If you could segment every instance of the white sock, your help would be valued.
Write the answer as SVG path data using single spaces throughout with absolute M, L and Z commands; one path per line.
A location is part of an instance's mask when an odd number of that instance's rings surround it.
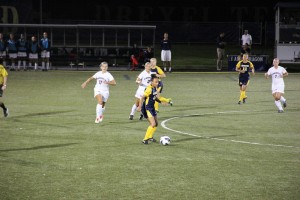
M 103 111 L 102 109 L 102 105 L 98 104 L 97 103 L 96 110 L 96 117 L 98 118 L 102 115 Z
M 169 73 L 172 69 L 171 66 L 170 68 L 169 66 Z
M 132 109 L 130 115 L 134 115 L 137 108 L 137 107 L 135 103 L 132 107 Z
M 168 68 L 164 67 L 164 71 L 167 71 L 167 69 Z
M 26 69 L 26 61 L 23 61 L 23 68 Z
M 5 68 L 6 66 L 6 61 L 3 61 L 3 64 Z
M 47 70 L 49 70 L 50 63 L 48 61 L 46 64 Z
M 283 110 L 280 100 L 276 101 L 275 99 L 275 105 L 277 106 L 278 110 Z
M 38 68 L 38 66 L 36 62 L 35 64 L 35 68 L 33 69 L 37 70 Z
M 42 69 L 45 69 L 45 62 L 42 62 Z
M 283 103 L 287 100 L 282 96 L 281 95 L 280 101 Z
M 18 69 L 20 69 L 21 63 L 21 61 L 18 61 Z

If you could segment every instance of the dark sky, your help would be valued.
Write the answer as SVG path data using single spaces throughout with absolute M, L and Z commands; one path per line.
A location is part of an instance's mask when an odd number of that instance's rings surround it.
M 275 12 L 274 8 L 278 1 L 276 0 L 262 0 L 240 1 L 236 3 L 232 0 L 209 0 L 204 1 L 196 0 L 161 0 L 157 1 L 145 0 L 92 0 L 80 1 L 74 0 L 70 1 L 46 0 L 1 0 L 0 11 L 0 20 L 3 23 L 17 23 L 16 17 L 19 17 L 19 23 L 39 23 L 42 17 L 44 23 L 79 23 L 85 21 L 89 23 L 93 22 L 112 22 L 116 23 L 137 22 L 142 23 L 162 21 L 163 22 L 226 22 L 249 21 L 253 22 L 262 21 L 274 21 Z M 299 2 L 299 0 L 291 0 L 288 2 Z M 41 10 L 41 1 L 42 3 L 42 13 Z M 5 13 L 9 15 L 4 16 Z
M 245 1 L 240 1 L 237 3 L 231 0 L 223 0 L 220 4 L 220 0 L 201 1 L 191 0 L 180 0 L 148 1 L 126 0 L 122 1 L 110 0 L 90 0 L 77 2 L 71 1 L 61 1 L 53 0 L 49 1 L 43 0 L 43 19 L 48 20 L 64 19 L 71 20 L 88 20 L 111 21 L 204 21 L 270 21 L 274 21 L 274 7 L 278 1 L 273 0 L 257 1 L 259 0 Z M 36 6 L 39 4 L 40 0 L 34 0 Z

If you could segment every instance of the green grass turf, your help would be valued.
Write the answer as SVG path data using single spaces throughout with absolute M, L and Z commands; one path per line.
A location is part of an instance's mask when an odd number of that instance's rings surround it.
M 96 102 L 93 97 L 94 83 L 90 83 L 86 89 L 81 89 L 80 84 L 95 72 L 78 72 L 51 71 L 47 72 L 9 72 L 8 87 L 3 100 L 10 109 L 10 117 L 0 119 L 0 199 L 35 199 L 39 200 L 68 199 L 181 199 L 300 199 L 300 107 L 299 103 L 300 93 L 300 74 L 291 74 L 285 78 L 288 106 L 282 114 L 278 114 L 270 89 L 272 80 L 265 80 L 259 72 L 252 78 L 247 92 L 248 98 L 246 104 L 237 105 L 239 93 L 236 73 L 176 73 L 168 74 L 164 81 L 164 96 L 173 98 L 174 106 L 160 106 L 159 118 L 160 124 L 154 136 L 158 139 L 163 135 L 169 135 L 172 140 L 170 146 L 163 146 L 157 143 L 146 145 L 141 144 L 148 124 L 145 120 L 139 122 L 137 113 L 133 121 L 128 120 L 136 89 L 135 79 L 139 72 L 112 72 L 117 82 L 117 86 L 110 89 L 111 95 L 107 104 L 104 119 L 101 124 L 94 124 Z M 160 122 L 164 122 L 164 129 Z

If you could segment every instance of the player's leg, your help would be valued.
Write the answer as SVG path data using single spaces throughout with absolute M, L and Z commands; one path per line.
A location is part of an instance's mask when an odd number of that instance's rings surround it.
M 4 117 L 7 117 L 8 115 L 8 108 L 6 107 L 5 106 L 3 102 L 1 100 L 0 102 L 0 106 L 3 110 Z M 3 90 L 2 89 L 3 85 L 0 85 L 0 100 L 3 94 Z
M 97 94 L 95 97 L 97 101 L 96 112 L 96 116 L 95 123 L 98 123 L 102 121 L 103 119 L 104 104 L 102 95 L 101 94 Z
M 145 135 L 143 141 L 144 144 L 148 144 L 149 140 L 152 138 L 153 134 L 156 129 L 155 126 L 156 128 L 156 121 L 153 115 L 155 112 L 156 111 L 149 110 L 147 109 L 146 111 L 147 113 L 149 125 L 148 127 Z
M 284 112 L 283 111 L 282 105 L 280 101 L 281 96 L 279 92 L 275 92 L 274 91 L 273 96 L 275 100 L 275 105 L 277 106 L 279 114 L 280 113 Z
M 134 115 L 136 111 L 139 106 L 140 99 L 138 97 L 137 99 L 136 97 L 135 102 L 132 107 L 131 110 L 131 112 L 129 118 L 131 120 L 133 120 Z

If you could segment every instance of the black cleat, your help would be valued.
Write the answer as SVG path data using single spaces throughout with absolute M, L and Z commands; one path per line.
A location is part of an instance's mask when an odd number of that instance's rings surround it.
M 283 106 L 284 108 L 287 107 L 287 103 L 288 102 L 284 101 Z
M 173 103 L 171 99 L 170 99 L 168 103 L 169 103 L 170 106 L 173 106 Z
M 238 104 L 241 104 L 241 101 L 238 101 Z
M 129 120 L 133 120 L 133 115 L 130 115 L 129 118 Z
M 143 140 L 142 143 L 145 144 L 149 144 L 148 140 Z
M 144 118 L 143 114 L 140 114 L 139 120 L 142 120 Z
M 248 98 L 243 98 L 243 103 L 246 103 L 246 99 Z
M 8 108 L 7 108 L 3 110 L 4 116 L 4 117 L 8 117 L 9 113 L 9 112 Z
M 283 113 L 285 111 L 282 110 L 278 110 L 278 113 Z
M 152 137 L 153 138 L 149 138 L 149 141 L 153 142 L 157 142 L 157 140 Z

